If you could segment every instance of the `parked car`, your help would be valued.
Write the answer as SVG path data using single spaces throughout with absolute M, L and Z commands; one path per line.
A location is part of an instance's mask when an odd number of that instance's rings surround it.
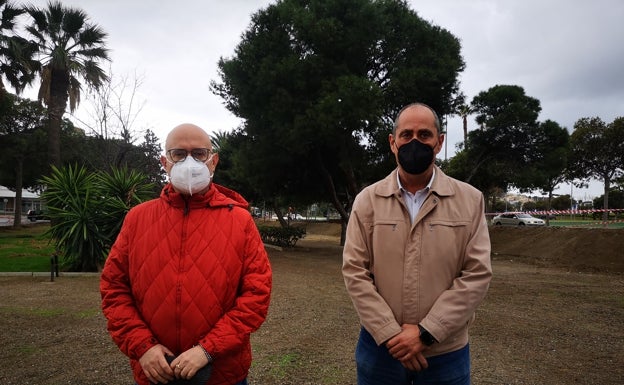
M 35 222 L 38 220 L 47 220 L 50 218 L 41 210 L 29 210 L 27 213 L 27 217 L 31 222 Z
M 545 226 L 545 221 L 541 219 L 532 216 L 528 214 L 520 213 L 507 213 L 505 214 L 501 214 L 496 216 L 492 219 L 492 223 L 497 226 L 503 226 L 501 225 L 512 226 Z

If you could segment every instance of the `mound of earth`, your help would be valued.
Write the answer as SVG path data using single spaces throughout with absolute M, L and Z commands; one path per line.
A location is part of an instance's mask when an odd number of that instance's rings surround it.
M 556 227 L 522 228 L 505 227 L 490 227 L 490 233 L 493 257 L 508 256 L 518 258 L 523 258 L 542 265 L 561 267 L 576 271 L 624 272 L 624 260 L 623 256 L 624 244 L 624 231 L 616 229 L 599 229 Z
M 498 227 L 491 226 L 490 231 L 493 258 L 515 258 L 546 266 L 561 267 L 576 271 L 624 272 L 624 258 L 622 257 L 624 248 L 624 231 L 616 229 L 599 229 L 560 227 L 536 227 L 532 228 Z M 340 223 L 306 223 L 306 239 L 328 239 L 340 237 Z

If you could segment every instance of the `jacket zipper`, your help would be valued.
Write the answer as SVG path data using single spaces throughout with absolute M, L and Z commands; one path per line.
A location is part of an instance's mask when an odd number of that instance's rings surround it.
M 186 249 L 186 244 L 188 224 L 189 204 L 188 200 L 184 199 L 183 219 L 180 240 L 180 253 L 178 263 L 178 267 L 176 289 L 176 305 L 175 314 L 176 336 L 176 351 L 181 353 L 182 347 L 181 339 L 182 325 L 181 315 L 182 307 L 182 285 L 184 270 L 183 272 Z

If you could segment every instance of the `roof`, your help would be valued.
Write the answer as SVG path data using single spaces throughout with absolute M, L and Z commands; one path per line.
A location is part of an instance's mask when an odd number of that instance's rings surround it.
M 3 198 L 15 198 L 16 193 L 8 188 L 4 186 L 0 186 L 0 199 Z M 37 193 L 31 192 L 27 190 L 23 189 L 22 190 L 22 198 L 37 199 L 41 198 L 39 197 L 41 196 Z

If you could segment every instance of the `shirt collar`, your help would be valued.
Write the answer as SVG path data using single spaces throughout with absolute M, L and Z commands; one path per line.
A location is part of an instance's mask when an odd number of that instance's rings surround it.
M 418 191 L 428 191 L 431 187 L 436 173 L 435 168 L 433 168 L 433 172 L 431 177 L 428 183 L 424 189 Z M 399 172 L 397 170 L 396 176 L 398 185 L 401 191 L 409 193 L 410 192 L 405 189 L 404 189 L 401 183 L 399 176 Z

